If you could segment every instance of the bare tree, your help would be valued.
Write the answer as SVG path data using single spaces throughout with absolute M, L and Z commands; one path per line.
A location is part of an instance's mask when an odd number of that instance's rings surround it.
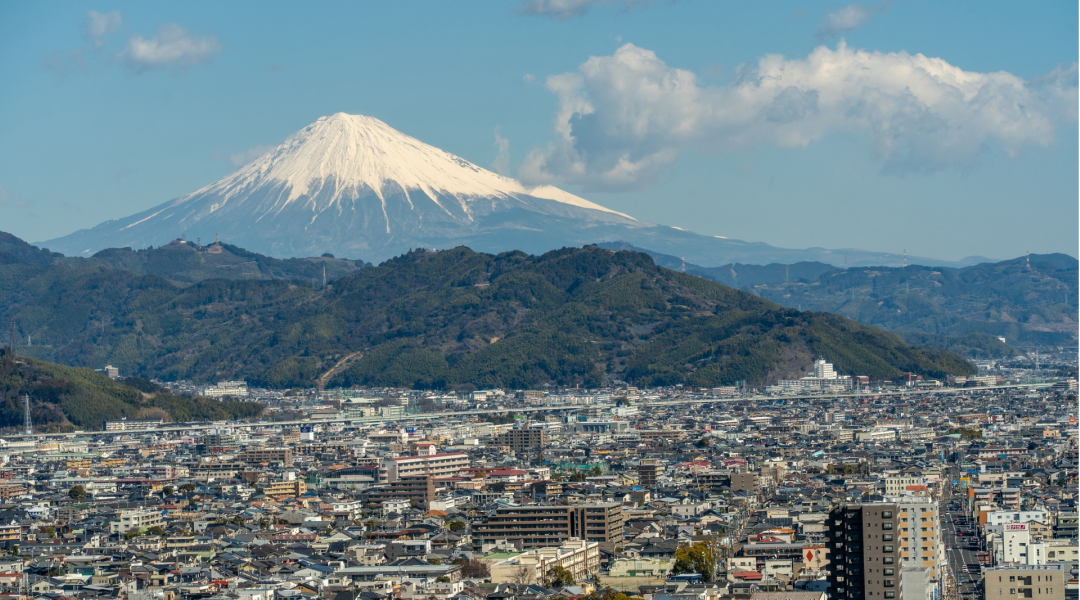
M 520 585 L 531 583 L 532 576 L 531 569 L 523 565 L 521 565 L 512 571 L 511 577 L 515 584 Z

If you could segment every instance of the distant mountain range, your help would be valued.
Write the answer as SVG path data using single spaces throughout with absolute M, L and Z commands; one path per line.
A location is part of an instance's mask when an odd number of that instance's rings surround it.
M 0 232 L 0 263 L 24 262 L 38 266 L 53 265 L 80 268 L 96 266 L 125 270 L 138 275 L 156 275 L 177 283 L 194 283 L 208 279 L 273 279 L 300 280 L 314 284 L 336 279 L 371 265 L 363 262 L 336 258 L 328 254 L 315 258 L 276 259 L 246 250 L 233 245 L 217 242 L 204 246 L 194 242 L 177 239 L 161 246 L 135 250 L 128 248 L 109 248 L 87 257 L 70 257 L 33 246 L 8 233 Z
M 38 245 L 72 256 L 89 256 L 109 248 L 142 249 L 166 244 L 176 239 L 221 239 L 248 250 L 279 258 L 318 256 L 324 253 L 378 263 L 416 248 L 443 249 L 464 246 L 490 253 L 517 250 L 539 254 L 553 249 L 620 240 L 659 252 L 684 256 L 697 265 L 716 266 L 728 263 L 768 264 L 816 261 L 834 265 L 901 265 L 903 255 L 851 249 L 786 249 L 758 243 L 701 235 L 682 229 L 643 222 L 551 186 L 529 188 L 406 135 L 373 118 L 340 113 L 317 120 L 268 153 L 217 182 L 129 217 L 110 221 Z M 909 262 L 928 265 L 961 266 L 985 260 L 977 257 L 954 262 L 911 256 Z
M 14 318 L 20 355 L 75 366 L 100 367 L 111 362 L 125 375 L 206 381 L 240 378 L 267 387 L 358 384 L 439 388 L 468 384 L 484 387 L 533 388 L 547 384 L 596 386 L 619 379 L 641 385 L 766 383 L 803 374 L 816 355 L 828 356 L 841 372 L 886 380 L 909 370 L 933 377 L 974 373 L 973 367 L 953 354 L 929 347 L 917 348 L 888 333 L 836 315 L 798 311 L 701 278 L 658 267 L 646 254 L 597 248 L 564 249 L 533 257 L 517 251 L 492 256 L 461 248 L 436 252 L 416 250 L 373 267 L 360 269 L 324 284 L 309 278 L 207 279 L 194 283 L 171 281 L 158 274 L 139 274 L 122 267 L 128 260 L 144 269 L 156 257 L 196 265 L 207 249 L 156 249 L 137 260 L 125 252 L 120 267 L 93 262 L 99 259 L 64 259 L 11 241 L 0 255 L 0 319 Z M 190 274 L 218 269 L 156 267 L 157 271 Z
M 1077 345 L 1080 308 L 1078 293 L 1078 260 L 1063 253 L 1025 257 L 956 269 L 913 265 L 906 267 L 856 267 L 841 269 L 818 262 L 763 265 L 732 264 L 709 268 L 687 263 L 685 272 L 742 289 L 792 308 L 840 314 L 860 322 L 896 332 L 910 342 L 945 347 L 968 356 L 997 357 L 1013 354 L 1012 346 L 1041 345 Z M 609 243 L 602 246 L 618 250 L 636 250 L 648 253 L 658 265 L 674 269 L 683 268 L 681 258 L 634 247 L 626 243 Z

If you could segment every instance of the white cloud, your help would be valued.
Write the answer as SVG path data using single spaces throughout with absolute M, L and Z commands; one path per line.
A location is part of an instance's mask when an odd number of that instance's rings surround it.
M 521 13 L 553 17 L 560 20 L 566 20 L 587 14 L 591 6 L 595 4 L 606 4 L 614 0 L 525 0 L 518 5 Z
M 509 140 L 501 136 L 498 127 L 494 131 L 495 141 L 495 145 L 497 149 L 496 157 L 491 166 L 499 175 L 508 176 L 510 168 L 509 145 Z
M 118 31 L 122 24 L 122 19 L 119 11 L 113 11 L 102 13 L 92 10 L 86 14 L 86 34 L 95 50 L 100 50 L 105 44 L 106 39 Z
M 178 24 L 167 24 L 160 27 L 156 38 L 146 39 L 138 35 L 131 37 L 126 48 L 119 56 L 134 71 L 141 72 L 157 68 L 175 68 L 181 70 L 212 61 L 221 53 L 223 47 L 214 36 L 199 37 L 192 34 Z
M 552 17 L 562 21 L 586 15 L 593 6 L 609 4 L 619 4 L 622 11 L 627 11 L 654 3 L 657 0 L 522 0 L 518 6 L 519 13 Z
M 275 146 L 269 145 L 256 145 L 244 151 L 230 154 L 229 161 L 235 166 L 241 166 L 245 165 L 269 152 L 275 148 Z
M 855 51 L 842 42 L 834 49 L 818 47 L 802 60 L 770 54 L 737 70 L 734 81 L 727 86 L 703 86 L 691 71 L 669 67 L 651 51 L 626 43 L 611 56 L 591 57 L 574 72 L 547 77 L 546 87 L 558 97 L 559 107 L 555 122 L 556 141 L 527 155 L 518 175 L 530 183 L 574 183 L 588 190 L 636 190 L 653 183 L 683 148 L 696 147 L 714 151 L 751 150 L 759 146 L 804 147 L 836 131 L 861 132 L 887 171 L 925 171 L 968 165 L 990 144 L 1014 155 L 1029 147 L 1050 144 L 1056 124 L 1063 116 L 1044 85 L 1034 85 L 1006 72 L 986 73 L 968 72 L 939 59 L 916 54 Z M 1075 72 L 1062 71 L 1053 84 L 1067 96 L 1069 80 L 1075 97 Z
M 880 4 L 873 6 L 868 6 L 858 3 L 848 5 L 834 12 L 825 15 L 819 24 L 818 36 L 823 38 L 830 37 L 853 31 L 867 24 L 875 14 L 883 13 L 888 10 L 891 4 L 891 0 L 885 0 Z

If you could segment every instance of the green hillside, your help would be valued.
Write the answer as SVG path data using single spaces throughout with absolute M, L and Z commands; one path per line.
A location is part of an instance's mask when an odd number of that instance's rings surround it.
M 207 280 L 184 287 L 158 277 L 98 266 L 74 267 L 16 262 L 0 266 L 0 293 L 11 300 L 0 317 L 15 317 L 21 343 L 19 352 L 58 363 L 98 367 L 111 362 L 125 375 L 206 381 L 239 378 L 268 387 L 365 384 L 440 387 L 463 384 L 525 388 L 546 384 L 590 386 L 617 379 L 643 385 L 683 383 L 706 386 L 743 382 L 760 383 L 797 375 L 819 354 L 830 358 L 841 372 L 885 380 L 908 370 L 933 377 L 974 372 L 971 365 L 944 351 L 909 346 L 896 336 L 836 315 L 798 311 L 700 278 L 657 267 L 647 255 L 589 247 L 529 256 L 517 251 L 493 256 L 461 248 L 438 252 L 416 251 L 339 279 L 324 287 L 280 280 Z
M 820 263 L 774 264 L 761 266 L 736 264 L 710 268 L 686 264 L 686 272 L 762 296 L 785 306 L 799 309 L 836 313 L 870 325 L 893 331 L 911 343 L 933 345 L 971 356 L 1002 358 L 1017 352 L 996 338 L 1004 337 L 1008 345 L 1076 345 L 1080 331 L 1080 298 L 1078 294 L 1078 259 L 1062 254 L 1047 254 L 958 268 L 915 266 L 902 267 L 857 267 L 842 269 Z M 658 265 L 680 268 L 680 258 L 647 251 Z M 616 242 L 604 244 L 607 248 L 635 250 L 630 244 Z
M 101 430 L 103 421 L 124 418 L 165 418 L 170 421 L 181 421 L 250 418 L 261 413 L 262 407 L 259 403 L 215 400 L 174 395 L 146 380 L 133 382 L 140 389 L 112 379 L 91 369 L 59 365 L 22 357 L 16 358 L 7 348 L 0 349 L 0 428 L 21 429 L 24 422 L 24 395 L 30 396 L 32 421 L 35 431 Z

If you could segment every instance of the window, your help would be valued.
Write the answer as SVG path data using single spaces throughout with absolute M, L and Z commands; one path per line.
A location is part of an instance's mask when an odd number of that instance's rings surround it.
M 895 592 L 891 591 L 887 591 L 886 593 L 885 591 L 885 598 L 895 598 Z
M 1015 595 L 1016 591 L 1016 589 L 1014 588 L 1010 588 L 1010 595 Z
M 894 569 L 892 568 L 887 568 L 883 570 L 884 575 L 889 576 L 894 575 Z
M 1015 582 L 1016 580 L 1015 576 L 1010 576 L 1009 579 L 1010 582 Z
M 893 539 L 894 539 L 892 534 L 883 534 L 882 537 L 883 541 L 893 541 Z
M 894 558 L 892 557 L 885 557 L 882 559 L 884 564 L 893 564 L 894 562 Z
M 887 545 L 882 547 L 883 552 L 893 552 L 894 548 L 892 545 Z
M 893 528 L 893 523 L 882 523 L 881 527 L 885 530 L 892 530 Z

